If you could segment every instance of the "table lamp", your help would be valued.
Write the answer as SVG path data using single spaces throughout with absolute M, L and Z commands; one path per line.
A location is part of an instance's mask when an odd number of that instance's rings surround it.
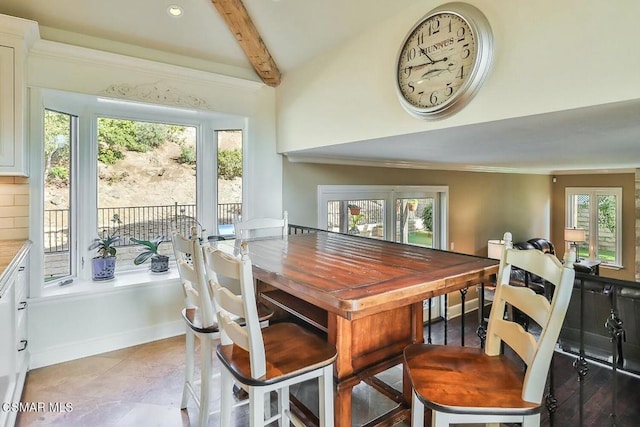
M 579 250 L 578 243 L 586 241 L 586 231 L 584 228 L 568 227 L 564 231 L 564 240 L 569 243 L 569 249 L 573 248 L 576 253 L 576 261 L 580 261 L 579 254 Z
M 502 252 L 504 244 L 504 240 L 488 240 L 488 258 L 497 259 L 498 261 L 501 257 Z

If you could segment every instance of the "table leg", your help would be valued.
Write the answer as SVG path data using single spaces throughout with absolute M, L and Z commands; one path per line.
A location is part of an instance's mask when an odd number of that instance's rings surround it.
M 334 403 L 335 418 L 335 427 L 352 427 L 352 394 L 353 384 L 342 384 L 338 383 L 337 385 Z

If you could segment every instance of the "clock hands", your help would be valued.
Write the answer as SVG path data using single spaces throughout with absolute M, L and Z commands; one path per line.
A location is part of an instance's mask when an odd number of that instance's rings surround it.
M 435 64 L 438 62 L 444 62 L 448 60 L 448 58 L 446 57 L 441 58 L 443 59 L 435 60 L 435 61 L 432 59 L 424 48 L 418 46 L 418 47 L 421 52 L 430 62 L 426 64 Z
M 426 50 L 419 46 L 418 47 L 419 49 L 423 55 L 427 57 L 427 58 L 430 62 L 430 64 L 434 64 L 436 63 L 428 54 Z
M 420 63 L 420 64 L 406 66 L 406 67 L 401 70 L 404 71 L 409 71 L 409 74 L 414 68 L 418 68 L 423 67 L 429 65 L 433 65 L 439 62 L 444 62 L 448 61 L 448 57 L 444 57 L 440 59 L 434 61 L 424 50 L 425 49 L 420 48 L 421 52 L 428 58 L 429 62 Z

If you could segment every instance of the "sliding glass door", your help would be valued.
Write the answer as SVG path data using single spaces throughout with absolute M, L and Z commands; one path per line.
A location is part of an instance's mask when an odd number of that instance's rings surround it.
M 394 240 L 401 243 L 405 243 L 432 248 L 442 248 L 442 240 L 438 232 L 440 215 L 439 203 L 437 193 L 430 194 L 422 193 L 421 194 L 405 195 L 398 196 L 394 201 L 395 213 L 395 235 Z

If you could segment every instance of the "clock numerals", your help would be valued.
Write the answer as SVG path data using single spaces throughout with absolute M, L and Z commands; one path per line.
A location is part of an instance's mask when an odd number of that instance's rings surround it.
M 429 98 L 429 103 L 433 106 L 437 105 L 442 102 L 444 102 L 445 98 L 449 98 L 453 95 L 454 91 L 454 89 L 453 85 L 450 81 L 446 86 L 443 91 L 443 96 L 444 98 L 439 98 L 439 91 L 436 91 L 432 92 Z
M 466 37 L 466 28 L 462 26 L 458 28 L 456 32 L 457 40 L 459 42 L 464 41 Z
M 454 91 L 452 84 L 453 83 L 447 83 L 447 87 L 445 89 L 445 95 L 448 97 L 452 96 Z
M 467 43 L 463 45 L 463 48 L 461 53 L 461 57 L 462 59 L 466 59 L 470 57 L 471 53 L 471 51 L 469 47 L 470 45 Z
M 462 80 L 466 77 L 465 70 L 465 69 L 464 65 L 461 65 L 459 70 L 457 74 L 456 73 L 456 78 L 458 78 Z
M 416 49 L 412 47 L 413 48 L 408 49 L 406 53 L 406 60 L 408 61 L 412 61 L 416 56 Z
M 431 105 L 436 105 L 438 102 L 437 91 L 433 91 L 435 92 L 432 92 L 429 98 L 429 103 L 430 101 Z
M 433 19 L 430 24 L 429 27 L 429 36 L 432 36 L 440 32 L 440 20 L 438 19 Z

